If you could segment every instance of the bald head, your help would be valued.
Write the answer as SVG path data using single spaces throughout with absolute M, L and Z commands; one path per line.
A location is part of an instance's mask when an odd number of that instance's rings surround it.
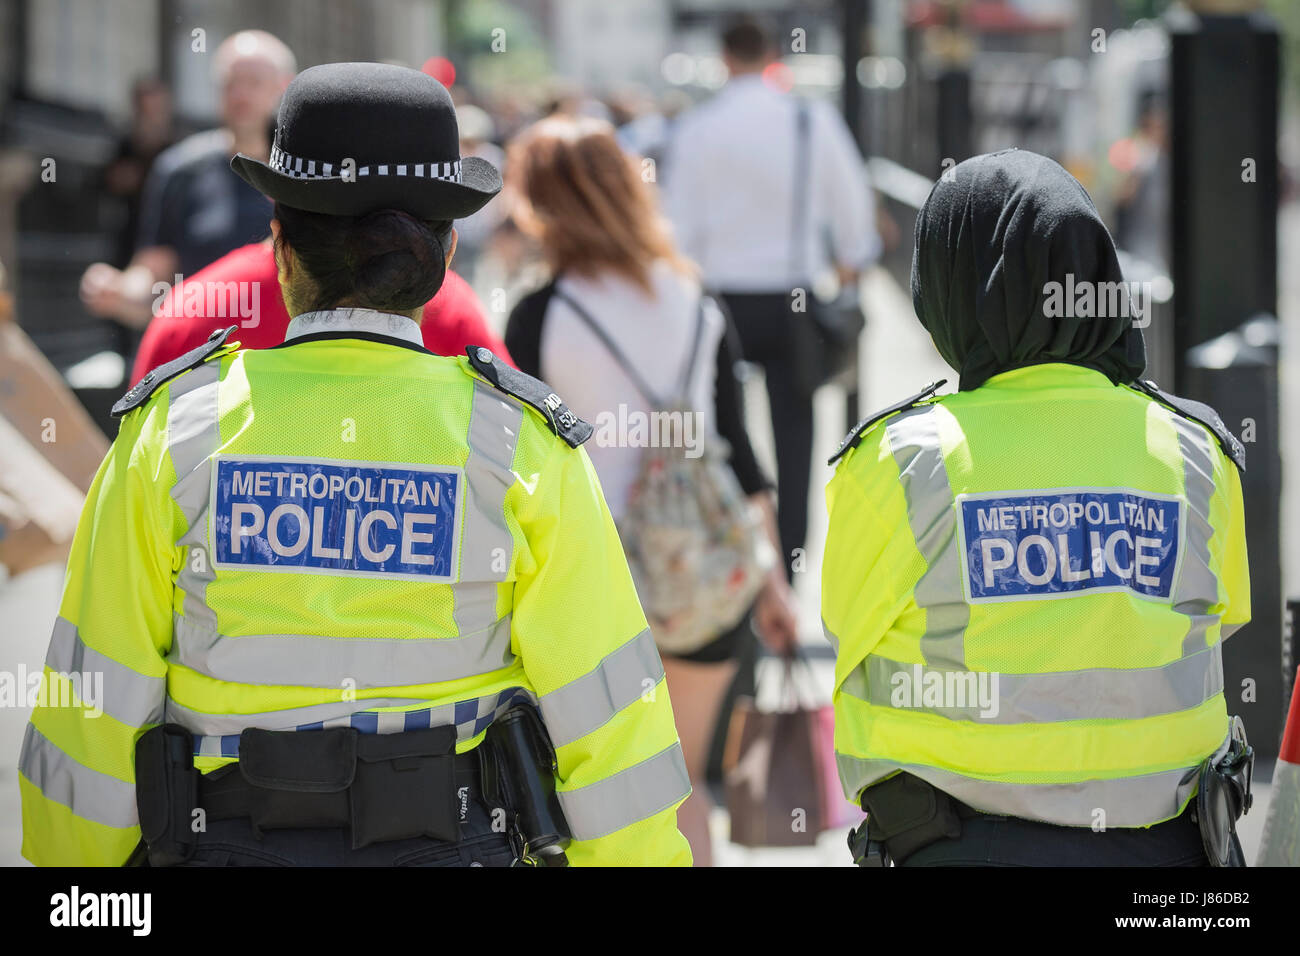
M 245 30 L 234 34 L 224 40 L 216 50 L 213 63 L 215 78 L 219 88 L 223 123 L 239 137 L 261 135 L 270 123 L 282 94 L 296 72 L 296 61 L 291 51 L 282 41 L 265 31 Z
M 297 73 L 296 60 L 291 50 L 274 35 L 262 30 L 244 30 L 227 37 L 219 46 L 214 56 L 214 68 L 217 80 L 222 80 L 236 63 L 246 60 L 257 61 L 268 65 L 280 75 L 290 79 Z

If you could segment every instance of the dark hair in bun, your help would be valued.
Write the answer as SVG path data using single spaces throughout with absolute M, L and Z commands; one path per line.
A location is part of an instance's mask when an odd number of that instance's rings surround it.
M 297 276 L 292 279 L 299 305 L 315 311 L 347 306 L 405 313 L 421 307 L 434 296 L 444 281 L 446 253 L 453 221 L 423 221 L 397 209 L 381 209 L 359 217 L 334 216 L 301 210 L 276 202 L 273 215 L 281 223 L 280 243 L 288 244 L 311 283 L 305 286 Z

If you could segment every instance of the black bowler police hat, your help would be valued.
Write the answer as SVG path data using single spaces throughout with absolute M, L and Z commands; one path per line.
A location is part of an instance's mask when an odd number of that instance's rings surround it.
M 269 164 L 238 153 L 231 161 L 231 168 L 255 189 L 290 207 L 331 215 L 356 216 L 386 208 L 403 210 L 425 221 L 465 218 L 486 204 L 503 187 L 499 170 L 478 157 L 460 158 L 458 129 L 453 103 L 445 87 L 432 77 L 412 69 L 377 63 L 336 63 L 316 66 L 299 73 L 286 89 L 279 111 Z

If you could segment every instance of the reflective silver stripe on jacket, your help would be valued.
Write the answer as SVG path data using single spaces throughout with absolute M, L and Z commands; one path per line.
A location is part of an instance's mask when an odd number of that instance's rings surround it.
M 840 640 L 837 634 L 833 633 L 823 618 L 821 622 L 824 636 L 831 646 L 834 653 L 838 656 Z
M 522 407 L 505 400 L 499 392 L 475 379 L 467 436 L 468 452 L 465 468 L 466 490 L 458 583 L 453 586 L 453 619 L 461 636 L 483 632 L 496 625 L 499 584 L 510 576 L 514 542 L 506 522 L 504 505 L 507 492 L 515 481 L 513 463 L 524 413 Z
M 82 641 L 77 628 L 63 617 L 57 617 L 44 665 L 51 670 L 63 674 L 102 674 L 102 699 L 95 702 L 107 715 L 129 726 L 140 727 L 161 722 L 166 689 L 165 678 L 142 674 L 87 646 Z
M 511 618 L 507 615 L 481 632 L 457 637 L 394 639 L 358 638 L 284 634 L 224 636 L 176 614 L 174 622 L 175 640 L 170 661 L 216 679 L 241 684 L 368 688 L 437 683 L 491 672 L 509 665 L 514 659 L 510 649 Z
M 916 689 L 901 708 L 957 720 L 994 724 L 1032 723 L 1097 719 L 1142 719 L 1191 709 L 1222 693 L 1224 682 L 1221 643 L 1163 665 L 1144 668 L 1102 668 L 1043 673 L 990 675 L 961 669 L 942 670 L 925 665 L 902 663 L 872 654 L 844 680 L 841 692 L 880 707 L 894 707 L 895 690 L 907 685 Z M 916 687 L 916 667 L 920 666 L 923 678 L 934 673 L 943 683 L 942 706 L 916 706 L 922 688 Z M 981 706 L 981 699 L 986 703 L 991 695 L 993 706 Z
M 19 772 L 41 791 L 45 798 L 65 806 L 79 817 L 111 827 L 126 828 L 138 825 L 135 785 L 82 765 L 57 747 L 29 722 L 26 729 L 19 761 Z
M 913 599 L 926 613 L 926 629 L 919 643 L 925 660 L 936 666 L 965 667 L 964 635 L 969 621 L 969 609 L 963 589 L 955 500 L 947 475 L 938 428 L 939 405 L 910 409 L 891 419 L 886 428 L 886 438 L 899 469 L 909 525 L 928 567 L 914 588 Z
M 605 836 L 668 808 L 689 795 L 691 787 L 680 743 L 674 742 L 671 746 L 651 757 L 616 774 L 581 788 L 558 791 L 558 797 L 575 840 L 589 840 Z
M 559 747 L 577 740 L 604 725 L 623 709 L 657 686 L 664 674 L 663 665 L 649 628 L 604 657 L 590 672 L 539 698 L 540 708 L 554 746 Z
M 169 403 L 167 415 L 167 451 L 175 469 L 177 481 L 170 494 L 186 518 L 188 528 L 176 543 L 189 549 L 175 585 L 184 593 L 184 616 L 193 624 L 216 630 L 216 614 L 206 601 L 207 586 L 215 579 L 213 556 L 208 550 L 207 518 L 212 480 L 212 458 L 220 448 L 218 392 L 221 361 L 209 361 L 169 383 Z
M 1200 425 L 1170 411 L 1169 416 L 1177 432 L 1179 447 L 1183 459 L 1185 547 L 1173 597 L 1173 609 L 1189 618 L 1189 628 L 1183 643 L 1183 655 L 1189 655 L 1205 649 L 1208 630 L 1219 618 L 1209 610 L 1219 602 L 1219 581 L 1210 564 L 1210 542 L 1214 534 L 1209 518 L 1215 490 L 1215 448 L 1213 439 Z
M 893 761 L 852 757 L 836 752 L 837 765 L 847 793 L 858 794 L 860 790 L 900 770 L 908 771 L 980 811 L 1067 826 L 1092 826 L 1099 821 L 1109 828 L 1147 826 L 1177 815 L 1195 790 L 1199 766 L 1113 779 L 1099 779 L 1070 783 L 1036 784 L 1006 783 L 983 780 L 932 767 L 902 764 Z

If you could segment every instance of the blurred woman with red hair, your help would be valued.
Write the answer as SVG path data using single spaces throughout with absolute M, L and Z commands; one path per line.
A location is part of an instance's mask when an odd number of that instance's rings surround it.
M 505 342 L 520 368 L 549 382 L 578 414 L 597 426 L 610 415 L 624 421 L 659 411 L 645 393 L 670 397 L 682 383 L 706 441 L 720 435 L 730 446 L 729 464 L 745 494 L 761 508 L 770 541 L 777 543 L 771 484 L 757 465 L 745 428 L 741 389 L 734 368 L 740 357 L 737 335 L 725 313 L 701 289 L 694 266 L 677 251 L 652 189 L 643 178 L 639 159 L 622 152 L 608 123 L 583 117 L 552 116 L 528 128 L 512 143 L 507 161 L 507 188 L 520 229 L 537 240 L 552 277 L 545 286 L 525 297 L 511 313 Z M 780 566 L 768 574 L 752 612 L 691 655 L 661 654 L 694 793 L 679 810 L 679 826 L 690 842 L 696 865 L 711 864 L 708 818 L 710 803 L 705 776 L 710 740 L 724 693 L 737 672 L 737 656 L 756 631 L 774 650 L 787 650 L 797 639 L 793 597 Z M 613 442 L 592 441 L 587 447 L 614 518 L 621 520 L 640 467 L 641 449 L 621 437 Z

